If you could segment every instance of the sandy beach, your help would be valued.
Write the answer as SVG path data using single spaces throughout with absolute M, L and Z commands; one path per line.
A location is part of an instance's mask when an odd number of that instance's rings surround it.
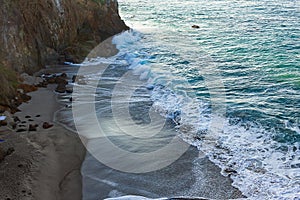
M 14 151 L 4 159 L 0 165 L 0 179 L 1 183 L 0 194 L 0 199 L 17 199 L 74 200 L 78 199 L 95 200 L 128 195 L 139 195 L 152 198 L 165 197 L 191 196 L 218 199 L 243 198 L 242 193 L 232 186 L 232 181 L 229 177 L 225 177 L 220 174 L 220 169 L 206 158 L 202 157 L 200 152 L 194 147 L 190 147 L 176 162 L 161 170 L 143 174 L 134 174 L 117 171 L 106 166 L 94 158 L 91 154 L 87 153 L 79 137 L 69 124 L 63 121 L 73 122 L 71 108 L 66 108 L 69 96 L 64 94 L 55 94 L 56 84 L 49 84 L 47 88 L 40 88 L 36 91 L 29 94 L 32 98 L 28 103 L 24 103 L 18 108 L 22 111 L 15 114 L 21 122 L 16 130 L 24 126 L 37 125 L 37 131 L 24 132 L 18 133 L 5 127 L 1 129 L 0 136 L 5 142 L 1 143 L 5 150 L 13 147 Z M 40 71 L 37 75 L 44 73 L 66 73 L 70 79 L 78 68 L 69 66 L 53 66 Z M 102 55 L 100 50 L 111 49 L 112 54 L 117 53 L 110 39 L 99 46 L 100 52 L 95 53 L 108 57 L 107 53 Z M 48 129 L 42 128 L 44 121 L 54 126 Z M 64 112 L 56 112 L 61 109 Z
M 21 111 L 10 116 L 12 122 L 17 116 L 18 121 L 15 129 L 9 126 L 0 126 L 1 149 L 7 154 L 4 159 L 0 162 L 0 199 L 21 199 L 30 200 L 35 199 L 52 200 L 56 199 L 61 200 L 71 200 L 82 199 L 82 183 L 81 166 L 86 154 L 86 150 L 76 132 L 72 130 L 60 122 L 64 120 L 56 120 L 56 115 L 58 111 L 66 107 L 66 103 L 61 101 L 62 96 L 54 92 L 58 84 L 48 84 L 47 88 L 40 88 L 36 91 L 27 94 L 32 97 L 30 101 L 22 104 L 17 108 Z M 65 73 L 69 75 L 67 78 L 70 82 L 73 74 L 76 74 L 77 68 L 64 65 L 47 67 L 36 73 L 35 76 L 39 76 L 43 74 L 60 74 Z M 112 45 L 110 38 L 100 44 L 98 49 L 91 52 L 104 57 L 112 56 L 119 51 Z M 51 127 L 46 129 L 42 126 L 46 121 Z M 37 127 L 35 131 L 29 131 L 29 126 Z M 67 104 L 72 103 L 67 99 Z
M 47 88 L 41 88 L 37 91 L 30 93 L 32 100 L 27 103 L 23 103 L 19 108 L 21 112 L 15 113 L 26 127 L 29 124 L 38 124 L 37 131 L 17 133 L 6 128 L 1 128 L 0 137 L 6 142 L 3 142 L 4 149 L 13 147 L 15 152 L 5 158 L 0 165 L 1 186 L 0 191 L 0 199 L 43 199 L 47 200 L 60 199 L 81 199 L 81 172 L 80 174 L 81 164 L 85 155 L 85 149 L 77 135 L 52 121 L 54 114 L 61 106 L 56 102 L 56 97 L 53 91 L 53 85 Z M 43 129 L 41 125 L 45 122 L 55 125 L 48 129 Z
M 4 161 L 0 165 L 0 178 L 2 187 L 0 189 L 0 199 L 43 199 L 47 200 L 60 199 L 65 200 L 88 199 L 92 200 L 127 195 L 141 195 L 154 198 L 163 197 L 186 196 L 182 194 L 218 199 L 223 198 L 238 198 L 243 197 L 239 191 L 231 186 L 232 182 L 229 177 L 223 177 L 220 173 L 220 169 L 206 158 L 199 159 L 199 153 L 197 149 L 192 147 L 178 160 L 166 168 L 158 171 L 144 174 L 133 174 L 116 171 L 102 164 L 89 154 L 85 155 L 85 148 L 76 133 L 65 128 L 61 125 L 53 121 L 55 112 L 64 107 L 57 102 L 57 96 L 53 91 L 56 85 L 49 85 L 48 88 L 41 88 L 37 91 L 30 93 L 32 99 L 28 103 L 24 103 L 18 108 L 22 111 L 15 114 L 25 125 L 32 124 L 38 124 L 37 132 L 29 132 L 17 133 L 6 128 L 1 128 L 0 137 L 5 141 L 3 145 L 5 149 L 13 147 L 15 151 L 10 155 L 5 157 Z M 48 129 L 42 129 L 43 122 L 48 122 L 54 126 Z M 67 66 L 64 71 L 71 70 Z M 196 165 L 197 171 L 193 170 Z M 81 169 L 84 176 L 81 175 Z
M 300 1 L 236 1 L 220 0 L 216 1 L 194 0 L 179 1 L 107 0 L 14 0 L 1 2 L 0 10 L 0 200 L 183 200 L 272 199 L 277 200 L 300 199 L 300 59 L 299 55 L 300 39 Z

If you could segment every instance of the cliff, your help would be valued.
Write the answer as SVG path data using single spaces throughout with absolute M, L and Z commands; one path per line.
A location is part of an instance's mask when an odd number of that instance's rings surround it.
M 20 0 L 0 0 L 0 27 L 1 31 L 0 40 L 0 91 L 0 105 L 11 107 L 13 103 L 11 100 L 16 94 L 16 90 L 18 83 L 18 74 L 25 72 L 31 74 L 37 71 L 48 64 L 61 63 L 65 61 L 77 62 L 81 62 L 90 50 L 100 42 L 111 36 L 121 32 L 128 28 L 119 16 L 117 1 L 111 0 L 32 0 L 28 1 Z

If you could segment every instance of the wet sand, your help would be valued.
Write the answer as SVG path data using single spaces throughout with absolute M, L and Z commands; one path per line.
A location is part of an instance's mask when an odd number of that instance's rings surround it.
M 202 197 L 206 199 L 235 199 L 244 197 L 239 190 L 232 186 L 232 181 L 229 177 L 225 177 L 220 174 L 220 169 L 208 159 L 199 155 L 199 151 L 195 147 L 190 147 L 186 153 L 175 162 L 169 166 L 160 170 L 152 172 L 140 174 L 132 174 L 118 171 L 110 168 L 97 161 L 93 156 L 88 153 L 82 167 L 84 199 L 89 200 L 111 198 L 119 197 L 129 195 L 143 196 L 149 198 L 195 197 Z

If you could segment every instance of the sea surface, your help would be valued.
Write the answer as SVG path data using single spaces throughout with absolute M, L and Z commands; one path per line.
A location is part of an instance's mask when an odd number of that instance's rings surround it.
M 300 199 L 300 1 L 296 0 L 277 1 L 269 0 L 249 0 L 245 1 L 225 0 L 187 0 L 183 1 L 175 0 L 118 0 L 121 16 L 132 29 L 114 37 L 113 42 L 119 50 L 119 54 L 111 58 L 96 58 L 93 62 L 105 62 L 110 65 L 113 72 L 120 75 L 99 82 L 98 93 L 97 115 L 101 118 L 101 122 L 111 128 L 112 122 L 106 117 L 114 111 L 107 112 L 106 101 L 111 94 L 109 88 L 114 87 L 106 81 L 118 81 L 128 70 L 145 85 L 132 97 L 136 107 L 142 110 L 133 114 L 141 123 L 149 123 L 149 119 L 143 113 L 152 107 L 161 116 L 174 122 L 176 134 L 208 156 L 211 161 L 222 168 L 222 174 L 232 178 L 234 186 L 250 199 Z M 132 90 L 129 86 L 121 89 L 123 95 Z M 94 74 L 89 80 L 99 81 L 99 77 Z M 123 147 L 133 151 L 138 150 L 127 145 Z M 144 152 L 151 151 L 145 147 Z M 200 28 L 192 28 L 193 24 Z M 146 104 L 146 108 L 140 108 Z M 136 116 L 139 112 L 142 116 Z M 133 124 L 127 124 L 130 128 Z

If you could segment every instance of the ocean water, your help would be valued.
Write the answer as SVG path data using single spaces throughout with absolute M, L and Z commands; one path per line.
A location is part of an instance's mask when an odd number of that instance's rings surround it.
M 120 51 L 117 56 L 110 58 L 97 58 L 93 62 L 104 62 L 111 66 L 114 72 L 124 75 L 129 70 L 145 87 L 135 94 L 138 98 L 133 101 L 142 103 L 151 102 L 146 109 L 144 107 L 141 112 L 135 112 L 141 123 L 149 123 L 149 119 L 142 111 L 149 111 L 151 106 L 164 118 L 173 120 L 178 135 L 188 143 L 195 146 L 213 162 L 222 168 L 222 174 L 232 178 L 234 186 L 250 199 L 300 199 L 300 2 L 296 0 L 277 1 L 269 0 L 256 1 L 214 0 L 210 1 L 198 0 L 167 0 L 163 1 L 129 0 L 119 0 L 120 15 L 132 29 L 114 37 L 113 42 Z M 107 78 L 101 84 L 107 86 L 98 90 L 100 105 L 96 106 L 98 116 L 102 117 L 102 123 L 110 127 L 112 122 L 106 117 L 112 113 L 107 111 L 107 100 L 111 94 L 108 88 L 113 87 L 107 82 L 118 81 L 119 75 L 114 78 Z M 120 90 L 123 98 L 132 85 Z M 98 76 L 89 76 L 89 81 L 100 81 Z M 198 29 L 192 28 L 192 25 L 199 25 Z M 132 147 L 123 146 L 133 151 Z M 126 126 L 132 127 L 133 123 Z M 113 128 L 112 132 L 118 132 Z
M 130 67 L 138 73 L 141 79 L 145 79 L 154 86 L 151 96 L 155 106 L 165 115 L 179 111 L 180 117 L 178 127 L 181 131 L 185 126 L 191 127 L 188 132 L 179 131 L 182 137 L 191 144 L 195 145 L 209 156 L 211 160 L 224 169 L 234 169 L 238 173 L 230 177 L 234 180 L 234 185 L 240 189 L 246 196 L 256 199 L 287 199 L 300 198 L 300 62 L 300 2 L 295 0 L 281 1 L 264 0 L 260 1 L 251 0 L 247 1 L 222 0 L 212 1 L 192 0 L 180 1 L 176 0 L 168 1 L 159 1 L 128 0 L 119 2 L 122 17 L 133 30 L 116 37 L 114 40 L 121 52 L 125 54 Z M 214 144 L 210 144 L 209 130 L 216 119 L 221 123 L 221 130 L 217 135 L 213 135 Z M 200 29 L 192 29 L 191 25 L 198 25 Z

